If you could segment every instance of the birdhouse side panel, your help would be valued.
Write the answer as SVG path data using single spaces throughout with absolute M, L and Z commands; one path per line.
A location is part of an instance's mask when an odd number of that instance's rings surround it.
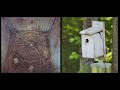
M 98 33 L 93 36 L 94 38 L 94 46 L 95 50 L 94 48 L 95 52 L 94 50 L 95 54 L 95 57 L 103 56 L 104 54 L 104 49 L 103 44 L 104 46 L 103 39 L 103 35 L 99 33 Z
M 85 58 L 94 58 L 94 48 L 93 45 L 94 47 L 93 43 L 94 45 L 93 38 L 94 37 L 86 35 L 82 35 L 82 57 Z
M 105 35 L 105 30 L 104 28 L 103 32 L 99 33 L 103 36 L 103 39 L 104 43 L 103 41 L 104 45 L 103 47 L 104 49 L 104 54 L 106 57 L 106 48 Z

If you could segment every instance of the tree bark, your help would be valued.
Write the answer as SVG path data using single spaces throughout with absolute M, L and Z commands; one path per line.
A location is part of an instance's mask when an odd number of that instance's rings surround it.
M 118 17 L 114 17 L 113 20 L 113 54 L 112 67 L 112 73 L 118 73 Z
M 80 73 L 91 73 L 91 69 L 90 64 L 94 62 L 94 59 L 89 59 L 91 58 L 87 59 L 89 58 L 82 58 L 80 61 Z M 99 19 L 99 17 L 84 17 L 83 28 L 84 29 L 88 28 L 92 26 L 92 21 L 98 21 Z

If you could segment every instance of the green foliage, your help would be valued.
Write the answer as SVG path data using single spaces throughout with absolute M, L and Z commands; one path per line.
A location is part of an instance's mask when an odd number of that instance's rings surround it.
M 78 36 L 73 37 L 75 38 L 70 38 L 70 43 L 80 44 L 80 37 Z
M 70 43 L 74 42 L 74 38 L 70 38 Z
M 80 56 L 79 51 L 81 47 L 80 48 L 81 44 L 81 35 L 79 33 L 82 29 L 83 31 L 83 22 L 84 18 L 82 17 L 63 17 L 62 20 L 62 72 L 67 73 L 74 73 L 79 71 L 80 63 Z M 111 62 L 112 58 L 112 35 L 113 27 L 112 22 L 113 18 L 111 17 L 100 17 L 100 21 L 106 22 L 105 23 L 105 27 L 106 31 L 105 29 L 106 46 L 106 60 L 107 62 Z M 83 72 L 85 71 L 80 71 Z
M 112 52 L 109 52 L 106 56 L 106 60 L 107 62 L 111 62 L 112 58 Z
M 81 17 L 63 17 L 62 20 L 62 72 L 67 73 L 74 73 L 78 71 L 79 69 L 79 65 L 80 63 L 79 58 L 80 60 L 79 51 L 80 47 L 79 46 L 81 41 L 80 40 L 79 30 L 80 32 L 82 29 L 83 22 L 83 18 Z M 77 53 L 74 53 L 75 52 Z
M 72 52 L 72 53 L 69 57 L 70 60 L 76 59 L 75 60 L 79 59 L 79 54 L 75 53 L 77 52 Z

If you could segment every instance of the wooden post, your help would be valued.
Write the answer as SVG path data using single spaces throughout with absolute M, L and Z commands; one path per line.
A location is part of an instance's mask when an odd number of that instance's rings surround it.
M 107 63 L 99 62 L 100 63 L 95 63 L 91 64 L 91 73 L 111 73 L 111 63 Z

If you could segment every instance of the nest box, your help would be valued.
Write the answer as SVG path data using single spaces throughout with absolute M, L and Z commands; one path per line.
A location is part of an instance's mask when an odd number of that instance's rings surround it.
M 91 27 L 80 32 L 82 41 L 82 57 L 85 58 L 94 58 L 102 56 L 106 54 L 105 49 L 105 27 L 104 22 L 94 21 L 92 21 L 92 27 Z

